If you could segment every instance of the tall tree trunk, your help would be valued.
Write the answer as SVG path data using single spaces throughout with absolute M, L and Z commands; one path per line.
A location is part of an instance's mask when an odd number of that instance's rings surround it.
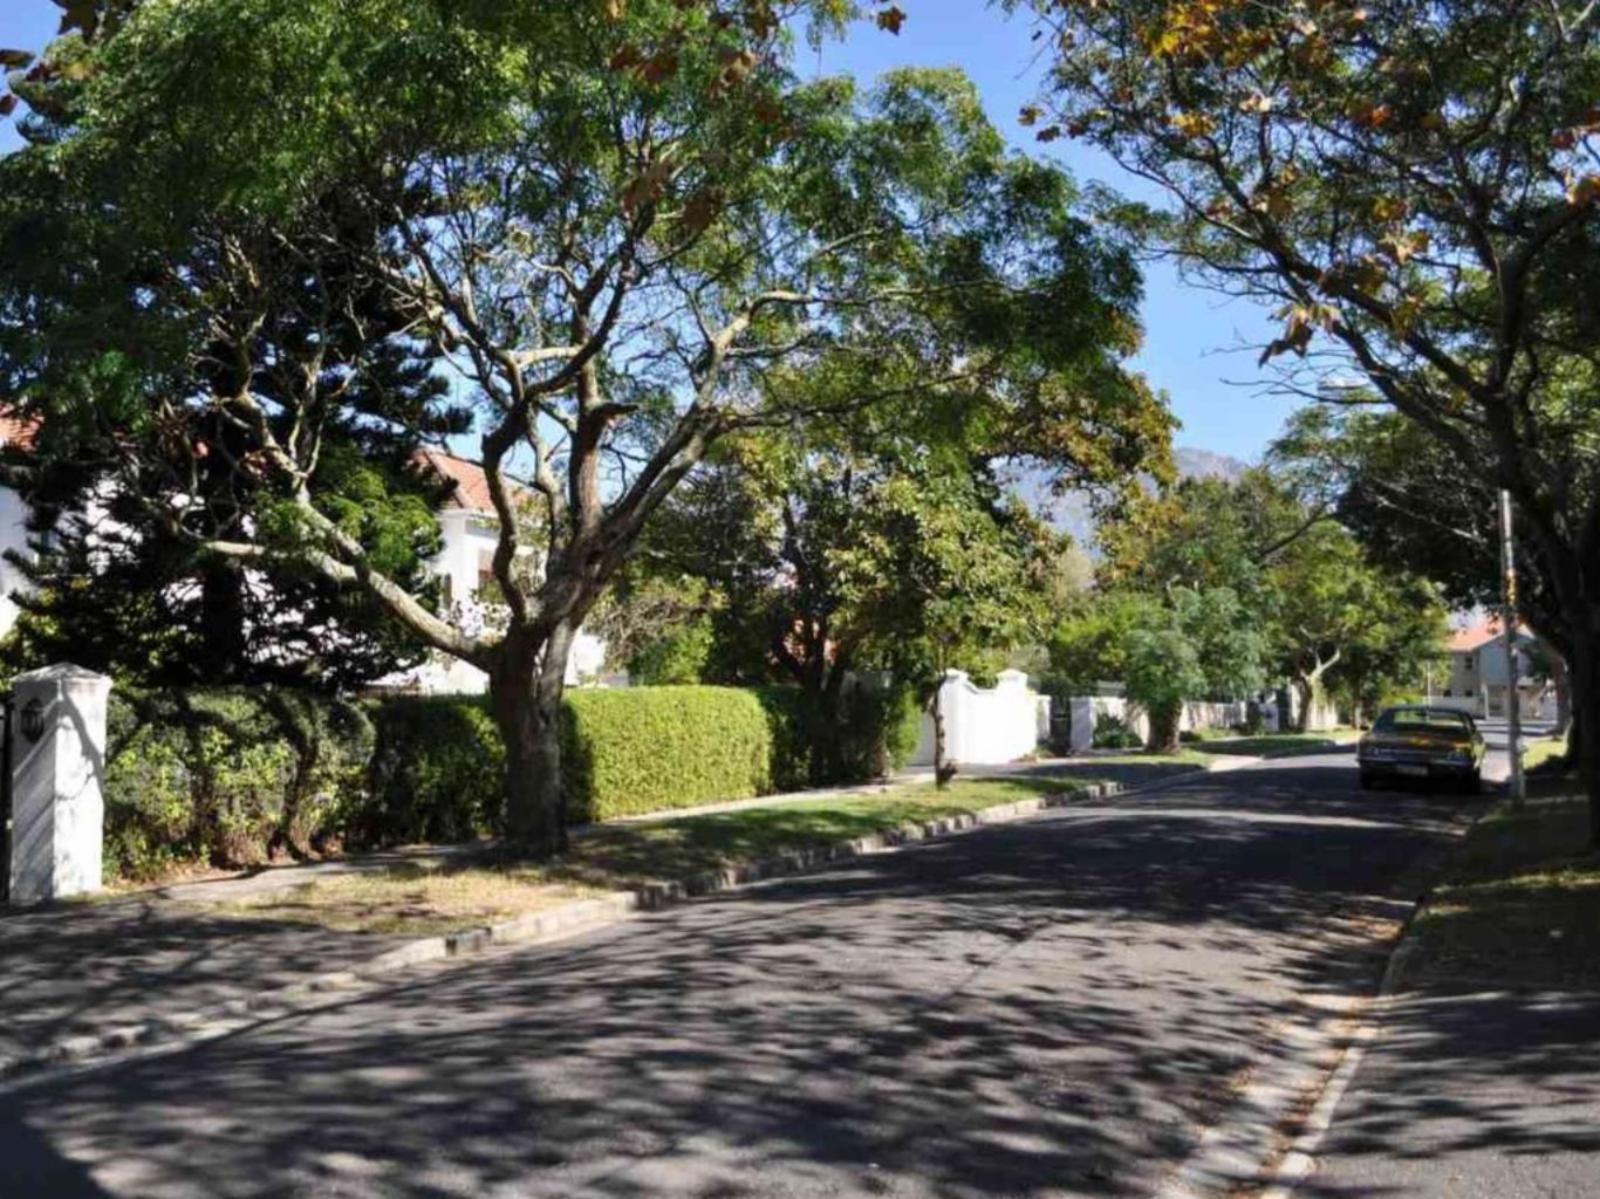
M 1182 713 L 1182 703 L 1153 706 L 1148 710 L 1149 730 L 1148 748 L 1154 753 L 1168 753 L 1176 751 L 1180 744 L 1180 728 Z
M 1571 728 L 1573 717 L 1572 686 L 1571 672 L 1565 657 L 1547 643 L 1547 650 L 1550 660 L 1557 705 L 1556 727 L 1552 731 L 1553 736 L 1566 736 Z
M 1292 681 L 1294 693 L 1299 700 L 1292 723 L 1293 732 L 1304 734 L 1308 731 L 1310 716 L 1316 693 L 1314 675 L 1297 674 Z
M 947 760 L 946 728 L 943 709 L 942 696 L 946 676 L 942 672 L 934 688 L 931 706 L 934 737 L 934 763 L 936 787 L 942 789 L 947 787 L 956 770 Z
M 1588 798 L 1590 822 L 1589 839 L 1591 847 L 1600 848 L 1600 734 L 1600 676 L 1600 639 L 1591 626 L 1575 633 L 1571 676 L 1574 722 L 1571 736 L 1579 780 Z
M 561 746 L 561 720 L 566 668 L 575 634 L 574 626 L 565 622 L 558 624 L 541 646 L 535 633 L 515 630 L 508 634 L 490 676 L 491 704 L 506 748 L 506 831 L 510 842 L 535 857 L 548 857 L 566 849 L 566 811 Z

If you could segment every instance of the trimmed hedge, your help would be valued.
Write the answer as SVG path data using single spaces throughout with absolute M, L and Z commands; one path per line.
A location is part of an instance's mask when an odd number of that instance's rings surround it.
M 497 833 L 504 824 L 504 746 L 484 696 L 394 697 L 347 703 L 287 691 L 218 689 L 154 695 L 112 693 L 107 790 L 107 871 L 133 878 L 153 877 L 187 864 L 247 865 L 344 843 L 366 847 L 422 841 L 448 842 Z M 814 749 L 819 733 L 797 688 L 668 687 L 569 692 L 562 734 L 569 821 L 582 823 L 799 789 L 819 781 Z M 860 687 L 849 696 L 833 735 L 841 748 L 833 782 L 862 782 L 904 762 L 914 747 L 921 711 L 900 693 Z
M 563 732 L 563 764 L 570 820 L 579 823 L 769 794 L 774 788 L 774 728 L 760 699 L 748 689 L 687 685 L 617 690 L 586 690 L 568 694 Z

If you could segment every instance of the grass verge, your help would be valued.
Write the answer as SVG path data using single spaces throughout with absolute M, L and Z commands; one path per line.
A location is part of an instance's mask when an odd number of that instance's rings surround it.
M 341 931 L 420 936 L 436 935 L 503 920 L 602 892 L 635 888 L 653 882 L 683 881 L 707 872 L 799 850 L 813 849 L 1028 799 L 1082 794 L 1087 780 L 1066 777 L 1034 776 L 957 781 L 942 793 L 930 786 L 902 786 L 878 796 L 801 800 L 649 823 L 603 826 L 578 839 L 563 857 L 541 865 L 510 861 L 493 865 L 412 864 L 374 872 L 339 876 L 208 908 L 225 915 L 309 923 Z
M 1452 861 L 1445 884 L 1437 888 L 1416 924 L 1417 947 L 1408 976 L 1413 983 L 1469 983 L 1489 986 L 1576 989 L 1600 989 L 1600 852 L 1589 850 L 1589 819 L 1586 800 L 1570 796 L 1531 801 L 1520 811 L 1505 803 L 1477 824 Z

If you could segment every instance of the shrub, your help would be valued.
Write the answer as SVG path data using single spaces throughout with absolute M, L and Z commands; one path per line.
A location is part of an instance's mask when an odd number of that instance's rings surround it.
M 1178 739 L 1181 744 L 1196 744 L 1202 741 L 1201 735 L 1197 732 L 1193 730 L 1180 730 Z
M 1131 729 L 1123 718 L 1110 713 L 1100 713 L 1096 718 L 1093 742 L 1094 748 L 1113 749 L 1140 748 L 1143 743 L 1138 734 Z
M 495 833 L 503 824 L 504 746 L 484 696 L 408 697 L 375 700 L 369 705 L 377 737 L 367 771 L 366 802 L 348 814 L 347 828 L 354 841 L 367 845 L 421 841 L 450 842 Z
M 390 697 L 349 704 L 286 691 L 221 689 L 148 695 L 114 691 L 110 710 L 106 845 L 108 872 L 145 879 L 197 861 L 237 867 L 327 846 L 335 839 L 366 847 L 419 841 L 452 842 L 497 833 L 504 825 L 504 746 L 484 696 Z M 701 685 L 569 692 L 562 735 L 570 821 L 587 822 L 801 788 L 810 783 L 814 755 L 803 693 L 797 688 L 735 689 Z M 844 782 L 866 779 L 904 761 L 913 750 L 921 712 L 908 695 L 864 686 L 850 693 L 839 732 Z
M 583 822 L 755 796 L 773 790 L 773 730 L 761 698 L 749 690 L 702 686 L 673 686 L 631 689 L 578 691 L 569 694 L 563 731 L 563 764 L 566 778 L 570 821 Z
M 181 865 L 203 861 L 222 866 L 255 865 L 283 852 L 306 853 L 329 828 L 337 826 L 345 806 L 359 802 L 365 763 L 371 751 L 371 730 L 358 708 L 293 691 L 257 688 L 113 693 L 109 708 L 106 786 L 106 854 L 108 871 L 131 878 L 151 877 Z

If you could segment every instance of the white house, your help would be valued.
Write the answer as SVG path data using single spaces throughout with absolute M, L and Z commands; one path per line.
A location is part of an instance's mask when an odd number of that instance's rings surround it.
M 475 462 L 436 451 L 425 451 L 418 456 L 421 466 L 451 488 L 438 514 L 444 546 L 429 564 L 443 580 L 445 603 L 467 612 L 493 605 L 482 597 L 493 592 L 493 558 L 498 542 L 498 523 L 484 470 Z M 413 691 L 424 694 L 482 693 L 488 689 L 487 675 L 477 668 L 447 655 L 435 653 L 422 665 L 378 681 L 376 685 L 387 690 Z M 605 662 L 606 645 L 591 634 L 580 632 L 572 648 L 566 679 L 568 686 L 600 681 Z
M 1496 616 L 1475 619 L 1454 631 L 1448 644 L 1449 670 L 1441 695 L 1434 695 L 1433 701 L 1484 717 L 1501 718 L 1507 715 L 1508 672 L 1502 622 Z M 1551 681 L 1539 676 L 1532 665 L 1539 641 L 1527 627 L 1519 627 L 1516 634 L 1517 694 L 1522 715 L 1542 719 L 1553 716 L 1557 700 Z
M 28 508 L 20 495 L 8 488 L 0 487 L 0 556 L 10 550 L 22 555 L 29 554 L 27 522 Z M 11 598 L 14 592 L 25 586 L 27 581 L 19 569 L 4 557 L 0 557 L 0 637 L 9 631 L 19 616 L 20 610 Z M 9 416 L 0 415 L 0 449 L 14 446 L 26 450 L 31 448 L 33 440 L 32 426 Z

